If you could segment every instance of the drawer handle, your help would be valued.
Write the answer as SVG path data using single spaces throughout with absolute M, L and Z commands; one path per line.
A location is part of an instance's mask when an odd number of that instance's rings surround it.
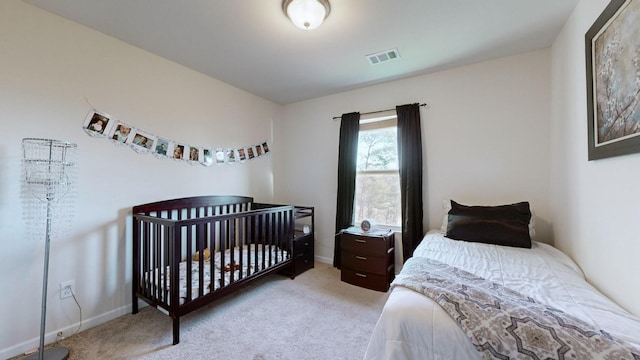
M 306 246 L 307 246 L 310 244 L 307 242 L 303 244 Z
M 361 260 L 367 260 L 367 258 L 365 257 L 359 256 L 355 256 L 356 259 Z
M 361 243 L 366 243 L 366 240 L 359 239 L 355 239 L 356 242 Z
M 366 274 L 356 273 L 356 275 L 363 278 L 367 278 L 367 275 Z

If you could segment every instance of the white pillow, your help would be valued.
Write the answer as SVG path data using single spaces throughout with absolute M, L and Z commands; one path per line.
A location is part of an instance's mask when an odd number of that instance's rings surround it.
M 440 231 L 441 233 L 446 235 L 447 231 L 448 223 L 448 213 L 451 209 L 451 200 L 443 200 L 442 205 L 444 211 L 444 215 Z M 529 230 L 529 234 L 532 239 L 535 235 L 535 214 L 530 204 L 530 208 L 531 216 L 530 221 L 528 225 Z

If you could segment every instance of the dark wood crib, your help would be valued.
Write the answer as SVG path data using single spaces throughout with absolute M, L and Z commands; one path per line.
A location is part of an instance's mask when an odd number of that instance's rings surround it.
M 289 206 L 254 203 L 252 197 L 234 196 L 200 196 L 162 201 L 134 206 L 132 214 L 133 228 L 132 314 L 138 313 L 138 298 L 167 313 L 173 320 L 173 344 L 179 344 L 180 317 L 233 292 L 259 278 L 278 271 L 285 271 L 292 266 L 292 243 L 294 235 L 295 207 Z M 291 271 L 291 279 L 295 274 Z

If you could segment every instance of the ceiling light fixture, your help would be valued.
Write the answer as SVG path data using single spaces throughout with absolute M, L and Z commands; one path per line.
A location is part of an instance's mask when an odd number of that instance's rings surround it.
M 287 17 L 298 27 L 305 30 L 310 30 L 318 27 L 330 13 L 331 7 L 328 0 L 283 0 L 282 5 L 283 10 Z

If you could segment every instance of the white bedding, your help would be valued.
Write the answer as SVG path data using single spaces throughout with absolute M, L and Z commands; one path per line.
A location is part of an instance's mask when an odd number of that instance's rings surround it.
M 626 341 L 640 350 L 640 319 L 627 312 L 600 293 L 587 283 L 582 272 L 572 260 L 560 251 L 547 244 L 534 242 L 531 249 L 508 247 L 452 240 L 445 237 L 438 231 L 430 231 L 412 255 L 431 258 L 459 268 L 510 288 L 539 302 L 551 305 L 583 320 L 621 340 Z M 403 287 L 394 287 L 375 328 L 364 359 L 422 359 L 480 359 L 483 355 L 475 349 L 464 333 L 447 313 L 430 299 L 423 295 Z

